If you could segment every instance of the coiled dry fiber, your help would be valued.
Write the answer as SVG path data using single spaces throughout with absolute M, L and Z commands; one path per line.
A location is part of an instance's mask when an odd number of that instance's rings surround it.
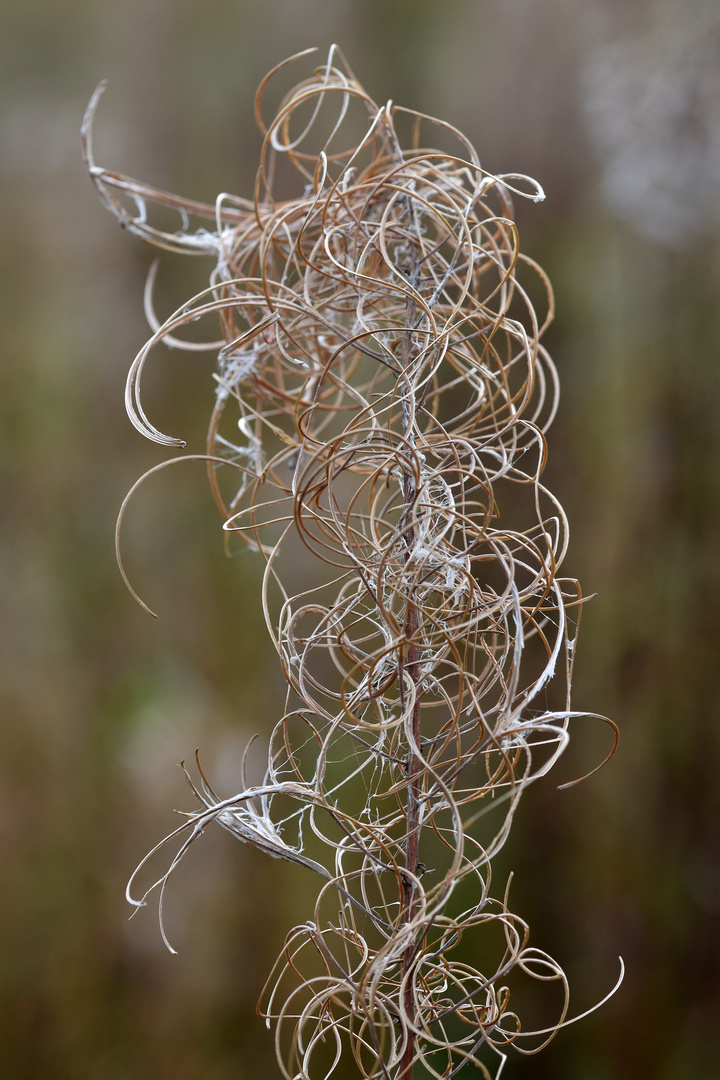
M 550 768 L 567 744 L 574 628 L 566 609 L 580 602 L 577 583 L 557 576 L 568 542 L 565 514 L 540 479 L 546 457 L 545 436 L 557 404 L 557 374 L 539 339 L 552 314 L 551 290 L 543 271 L 519 252 L 510 193 L 540 200 L 542 189 L 527 177 L 488 174 L 465 137 L 444 122 L 369 98 L 335 48 L 325 64 L 287 93 L 269 125 L 262 116 L 263 82 L 256 110 L 264 141 L 253 201 L 220 195 L 214 208 L 169 195 L 95 166 L 90 140 L 95 96 L 83 126 L 88 166 L 104 202 L 128 229 L 163 248 L 215 257 L 210 286 L 160 326 L 146 302 L 155 332 L 130 369 L 126 406 L 137 429 L 161 444 L 183 445 L 154 428 L 140 404 L 141 375 L 150 350 L 159 342 L 179 346 L 178 331 L 200 317 L 215 313 L 221 324 L 215 403 L 209 426 L 207 453 L 211 483 L 228 531 L 262 555 L 264 614 L 288 685 L 287 710 L 270 735 L 265 782 L 220 799 L 202 775 L 194 790 L 204 806 L 173 834 L 183 842 L 159 888 L 195 838 L 213 821 L 270 855 L 304 865 L 323 878 L 314 917 L 290 932 L 261 998 L 260 1011 L 275 1028 L 278 1060 L 286 1078 L 329 1076 L 348 1053 L 364 1077 L 409 1080 L 419 1062 L 430 1076 L 450 1078 L 470 1061 L 488 1078 L 510 1044 L 529 1053 L 556 1031 L 523 1032 L 509 990 L 517 974 L 560 984 L 559 1027 L 568 1005 L 564 972 L 549 956 L 529 946 L 527 926 L 489 891 L 491 861 L 505 841 L 523 788 Z M 183 214 L 182 228 L 172 234 L 152 225 L 147 210 L 159 202 Z M 558 669 L 565 684 L 559 709 L 548 709 L 546 687 Z M 276 199 L 275 188 L 293 183 L 298 196 Z M 520 278 L 544 301 L 539 317 Z M 191 230 L 191 214 L 215 224 Z M 301 592 L 293 563 L 305 568 Z

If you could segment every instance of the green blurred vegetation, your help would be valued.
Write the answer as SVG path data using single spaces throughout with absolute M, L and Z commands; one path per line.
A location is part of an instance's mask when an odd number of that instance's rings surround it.
M 255 1001 L 288 927 L 310 915 L 314 884 L 299 869 L 264 860 L 224 835 L 207 835 L 184 864 L 169 894 L 168 923 L 180 956 L 165 953 L 151 907 L 128 924 L 124 882 L 137 861 L 191 801 L 176 763 L 199 748 L 220 790 L 234 789 L 244 744 L 278 713 L 283 689 L 259 613 L 258 565 L 248 553 L 228 560 L 201 466 L 188 462 L 153 478 L 130 507 L 123 550 L 133 583 L 161 618 L 151 621 L 125 591 L 113 559 L 113 523 L 125 491 L 161 454 L 130 427 L 122 406 L 125 371 L 146 335 L 141 288 L 154 253 L 119 230 L 97 201 L 79 160 L 79 127 L 86 102 L 101 77 L 110 81 L 98 115 L 96 152 L 101 164 L 209 202 L 219 190 L 250 194 L 258 143 L 250 109 L 255 86 L 268 68 L 297 49 L 338 41 L 369 92 L 444 117 L 467 131 L 490 169 L 535 174 L 549 193 L 545 205 L 520 208 L 522 246 L 548 270 L 556 290 L 558 318 L 547 340 L 562 377 L 562 411 L 551 434 L 548 482 L 566 504 L 573 538 L 568 567 L 596 597 L 585 609 L 576 671 L 575 706 L 610 715 L 622 729 L 621 747 L 609 767 L 563 793 L 550 781 L 530 791 L 503 864 L 514 869 L 513 907 L 530 921 L 533 942 L 558 957 L 570 975 L 573 1012 L 587 1008 L 614 983 L 619 953 L 627 963 L 627 981 L 609 1006 L 561 1035 L 540 1057 L 509 1062 L 504 1076 L 576 1080 L 675 1080 L 716 1075 L 720 1046 L 720 715 L 717 673 L 720 638 L 720 186 L 703 195 L 703 158 L 680 189 L 687 131 L 702 131 L 718 176 L 720 93 L 693 58 L 719 47 L 720 15 L 712 1 L 646 0 L 633 5 L 532 0 L 336 0 L 144 0 L 28 0 L 4 5 L 0 14 L 1 349 L 0 388 L 2 597 L 0 807 L 0 1063 L 11 1080 L 225 1080 L 276 1074 L 271 1038 L 254 1014 Z M 655 116 L 641 95 L 675 72 L 690 104 L 662 136 L 665 196 L 649 181 L 642 202 L 624 201 L 606 177 L 626 166 L 626 193 L 637 180 L 622 153 L 624 115 Z M 200 451 L 212 397 L 212 357 L 157 355 L 147 386 L 147 407 L 154 420 Z M 614 72 L 616 41 L 641 42 L 642 63 L 599 118 L 587 73 Z M 165 311 L 203 285 L 209 267 L 202 261 L 166 258 L 158 303 Z M 557 783 L 589 771 L 608 749 L 607 731 L 581 720 Z

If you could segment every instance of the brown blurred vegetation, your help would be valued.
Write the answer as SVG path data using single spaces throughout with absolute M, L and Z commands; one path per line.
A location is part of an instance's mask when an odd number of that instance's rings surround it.
M 98 203 L 79 161 L 79 127 L 86 101 L 101 77 L 110 81 L 98 115 L 96 155 L 102 164 L 208 202 L 221 190 L 250 194 L 258 143 L 250 106 L 256 84 L 270 66 L 300 48 L 338 41 L 370 92 L 449 119 L 473 138 L 488 169 L 534 174 L 549 193 L 546 204 L 520 208 L 522 246 L 550 272 L 559 313 L 548 343 L 562 375 L 562 412 L 550 439 L 549 485 L 564 501 L 572 527 L 569 569 L 596 598 L 585 609 L 576 671 L 575 706 L 611 715 L 623 732 L 617 756 L 601 773 L 562 793 L 555 785 L 590 769 L 607 749 L 607 732 L 581 721 L 557 780 L 530 790 L 505 862 L 516 870 L 513 907 L 531 923 L 533 940 L 567 966 L 576 1012 L 606 993 L 624 956 L 628 977 L 612 1003 L 559 1037 L 540 1057 L 509 1062 L 504 1076 L 569 1080 L 678 1080 L 716 1076 L 720 1047 L 720 715 L 717 672 L 720 632 L 720 14 L 714 0 L 443 0 L 203 0 L 25 0 L 4 5 L 0 14 L 1 352 L 0 389 L 2 587 L 0 809 L 0 1063 L 11 1080 L 224 1080 L 277 1075 L 270 1037 L 254 1014 L 255 999 L 288 927 L 309 917 L 313 885 L 299 868 L 270 862 L 220 834 L 197 844 L 170 890 L 168 923 L 180 956 L 164 952 L 151 908 L 128 923 L 123 884 L 137 861 L 191 801 L 176 763 L 198 747 L 220 790 L 234 791 L 243 744 L 277 714 L 283 689 L 258 610 L 258 565 L 249 553 L 228 561 L 201 465 L 186 463 L 151 479 L 129 510 L 124 548 L 132 581 L 161 618 L 155 623 L 132 602 L 116 570 L 111 536 L 125 490 L 162 453 L 132 430 L 121 405 L 126 368 L 147 334 L 140 300 L 152 251 L 120 231 Z M 146 405 L 154 421 L 200 451 L 212 397 L 212 356 L 157 355 L 148 381 Z M 209 268 L 203 261 L 166 258 L 157 303 L 164 313 L 203 285 Z

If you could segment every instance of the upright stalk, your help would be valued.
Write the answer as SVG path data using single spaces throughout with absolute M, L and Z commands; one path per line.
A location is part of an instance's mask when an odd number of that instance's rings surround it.
M 400 676 L 400 701 L 404 712 L 405 675 L 414 692 L 410 729 L 411 733 L 405 767 L 407 781 L 406 814 L 405 866 L 408 873 L 402 876 L 403 895 L 400 925 L 412 923 L 415 913 L 420 840 L 420 799 L 422 780 L 421 760 L 413 748 L 421 745 L 421 699 L 419 683 L 420 650 L 418 643 L 420 615 L 412 583 L 414 571 L 413 562 L 416 534 L 412 519 L 417 496 L 417 484 L 412 468 L 407 468 L 402 477 L 405 528 L 403 534 L 404 544 L 405 580 L 408 592 L 406 606 Z M 417 1038 L 414 1028 L 416 1023 L 416 1005 L 411 971 L 417 943 L 411 937 L 403 954 L 402 972 L 403 982 L 403 1008 L 407 1018 L 406 1039 L 400 1062 L 399 1080 L 412 1080 Z M 402 353 L 402 368 L 404 383 L 402 398 L 402 421 L 405 447 L 414 446 L 413 427 L 415 416 L 415 404 L 411 368 L 413 357 L 412 334 L 416 313 L 416 303 L 411 295 L 406 300 L 405 326 Z M 418 273 L 418 240 L 414 239 L 409 277 L 412 287 L 416 288 Z M 410 220 L 414 223 L 412 204 L 407 199 L 407 210 Z
M 410 874 L 402 875 L 403 899 L 401 925 L 413 922 L 415 913 L 415 879 L 418 875 L 420 830 L 420 798 L 422 778 L 420 757 L 409 747 L 406 764 L 407 784 L 405 865 Z M 411 969 L 416 949 L 416 942 L 411 938 L 404 952 L 402 968 L 404 984 L 403 1005 L 408 1024 L 406 1032 L 406 1041 L 400 1064 L 400 1080 L 411 1080 L 415 1055 L 417 1037 L 414 1030 L 416 1019 L 416 1010 Z M 415 692 L 412 716 L 412 736 L 414 744 L 420 747 L 421 733 L 421 705 L 418 687 L 419 649 L 415 639 L 419 624 L 417 606 L 409 599 L 405 624 L 405 640 L 409 643 L 406 656 L 405 669 L 408 679 L 414 686 Z

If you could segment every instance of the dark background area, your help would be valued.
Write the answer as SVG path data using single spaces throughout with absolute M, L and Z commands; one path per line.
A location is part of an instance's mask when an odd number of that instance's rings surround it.
M 212 201 L 220 190 L 250 196 L 259 142 L 251 114 L 254 89 L 268 68 L 299 49 L 338 41 L 368 92 L 447 119 L 469 134 L 488 170 L 529 172 L 546 188 L 547 202 L 519 207 L 522 245 L 552 276 L 559 313 L 546 341 L 563 379 L 561 413 L 551 433 L 547 482 L 564 503 L 572 529 L 567 567 L 596 598 L 584 609 L 573 704 L 611 717 L 621 729 L 620 749 L 607 767 L 577 787 L 557 792 L 557 784 L 588 771 L 607 750 L 607 730 L 583 720 L 557 774 L 529 791 L 504 862 L 516 871 L 510 904 L 531 923 L 532 942 L 564 963 L 572 987 L 571 1013 L 581 1012 L 608 992 L 624 956 L 626 981 L 608 1006 L 564 1032 L 537 1058 L 510 1060 L 503 1077 L 574 1080 L 682 1080 L 717 1076 L 720 1057 L 720 711 L 718 701 L 720 486 L 720 10 L 714 0 L 382 0 L 114 0 L 16 0 L 0 12 L 0 416 L 1 674 L 0 813 L 0 1073 L 14 1080 L 237 1080 L 277 1075 L 271 1036 L 254 1013 L 256 999 L 288 928 L 311 915 L 315 883 L 302 869 L 267 860 L 220 833 L 195 846 L 171 887 L 166 917 L 179 957 L 164 951 L 152 906 L 128 923 L 123 886 L 136 863 L 193 803 L 176 763 L 200 746 L 206 769 L 223 793 L 237 789 L 242 750 L 251 734 L 266 732 L 282 705 L 282 681 L 261 620 L 258 564 L 250 554 L 225 559 L 220 525 L 200 464 L 183 464 L 149 480 L 129 509 L 123 548 L 131 580 L 160 617 L 151 621 L 126 592 L 113 559 L 113 524 L 126 489 L 163 454 L 133 430 L 122 409 L 125 372 L 148 333 L 141 307 L 144 277 L 155 253 L 120 229 L 100 205 L 80 161 L 79 130 L 85 105 L 101 77 L 110 81 L 96 120 L 98 162 L 197 199 Z M 157 354 L 146 387 L 152 420 L 200 451 L 213 396 L 212 355 Z M 209 263 L 169 256 L 163 260 L 158 306 L 166 313 L 205 284 Z

